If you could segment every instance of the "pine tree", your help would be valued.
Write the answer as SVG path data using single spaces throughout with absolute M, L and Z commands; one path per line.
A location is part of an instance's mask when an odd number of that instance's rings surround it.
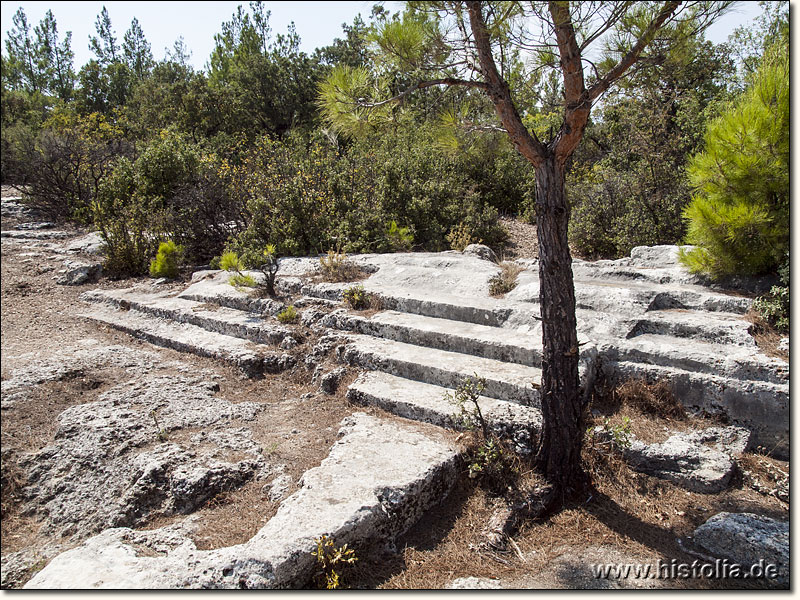
M 788 37 L 774 45 L 765 55 L 747 90 L 733 102 L 725 112 L 708 126 L 705 139 L 705 150 L 691 159 L 688 173 L 696 194 L 684 213 L 688 224 L 687 242 L 699 247 L 682 252 L 682 261 L 694 272 L 702 272 L 717 278 L 730 275 L 775 272 L 789 248 L 789 50 Z
M 117 61 L 119 58 L 119 47 L 113 32 L 110 18 L 107 9 L 103 6 L 101 14 L 97 16 L 95 24 L 96 30 L 98 35 L 90 37 L 89 49 L 94 52 L 97 57 L 98 62 L 104 66 Z
M 128 30 L 124 35 L 122 48 L 125 61 L 132 72 L 137 79 L 142 79 L 150 70 L 154 62 L 150 44 L 146 39 L 138 20 L 134 17 Z

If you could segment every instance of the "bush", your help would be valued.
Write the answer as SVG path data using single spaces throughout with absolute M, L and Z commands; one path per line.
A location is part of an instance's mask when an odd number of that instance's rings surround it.
M 363 285 L 356 285 L 344 290 L 343 294 L 343 298 L 350 307 L 355 310 L 364 310 L 370 308 L 378 309 L 380 306 L 380 300 L 375 296 L 367 292 L 366 291 Z
M 237 273 L 230 277 L 229 282 L 233 287 L 238 288 L 254 288 L 258 286 L 257 282 L 251 275 L 242 273 Z
M 780 333 L 788 334 L 790 329 L 789 325 L 790 305 L 790 263 L 788 253 L 783 264 L 779 270 L 779 273 L 782 285 L 773 286 L 769 293 L 756 299 L 753 304 L 753 308 L 773 327 Z
M 702 272 L 716 278 L 732 275 L 752 275 L 775 272 L 789 246 L 789 62 L 788 42 L 779 44 L 767 52 L 751 86 L 716 120 L 707 129 L 705 150 L 691 159 L 688 173 L 697 193 L 684 213 L 689 227 L 686 242 L 699 247 L 681 252 L 680 259 L 693 272 Z
M 150 276 L 156 278 L 164 277 L 172 279 L 178 277 L 178 267 L 182 257 L 183 251 L 182 247 L 169 240 L 160 244 L 156 258 L 150 263 Z
M 297 311 L 293 305 L 291 305 L 276 315 L 276 317 L 280 323 L 285 324 L 289 324 L 293 323 L 297 321 L 299 317 Z
M 232 251 L 226 251 L 221 256 L 219 262 L 219 268 L 226 271 L 234 271 L 238 272 L 242 270 L 243 266 L 237 253 Z

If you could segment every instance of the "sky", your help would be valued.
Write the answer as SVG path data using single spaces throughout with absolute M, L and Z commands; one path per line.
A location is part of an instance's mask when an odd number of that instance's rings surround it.
M 1 12 L 3 54 L 8 30 L 12 28 L 12 17 L 21 5 L 32 29 L 42 19 L 48 9 L 53 10 L 61 40 L 66 31 L 72 31 L 72 49 L 75 54 L 75 67 L 76 71 L 93 56 L 88 47 L 89 36 L 96 35 L 94 23 L 103 6 L 107 8 L 116 36 L 120 43 L 134 16 L 138 19 L 140 24 L 157 60 L 163 59 L 166 48 L 171 48 L 178 37 L 183 36 L 185 44 L 192 52 L 191 62 L 197 70 L 204 68 L 214 46 L 214 35 L 220 32 L 222 22 L 229 20 L 239 4 L 247 6 L 247 1 L 206 1 L 202 2 L 144 1 L 60 1 L 28 1 L 2 0 Z M 264 2 L 271 12 L 270 23 L 274 33 L 284 33 L 290 22 L 294 21 L 301 40 L 301 50 L 310 53 L 316 48 L 330 44 L 337 37 L 343 37 L 342 23 L 350 24 L 359 12 L 366 22 L 375 0 L 342 1 Z M 716 43 L 723 42 L 737 26 L 751 23 L 761 10 L 757 2 L 738 2 L 736 8 L 729 14 L 723 17 L 707 31 L 706 37 Z M 393 12 L 401 9 L 403 2 L 384 2 L 385 7 Z

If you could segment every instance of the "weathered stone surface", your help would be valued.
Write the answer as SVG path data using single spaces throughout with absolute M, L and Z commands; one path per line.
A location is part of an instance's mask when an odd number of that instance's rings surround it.
M 693 537 L 694 541 L 713 554 L 739 564 L 745 569 L 749 570 L 751 566 L 763 561 L 764 565 L 777 565 L 777 577 L 764 579 L 767 584 L 789 589 L 789 562 L 790 558 L 789 539 L 789 522 L 776 520 L 771 518 L 750 513 L 733 513 L 723 512 L 715 515 L 695 530 Z
M 536 406 L 539 402 L 539 389 L 541 378 L 541 370 L 533 367 L 429 348 L 362 335 L 355 334 L 350 336 L 350 342 L 340 352 L 339 359 L 345 363 L 385 372 L 410 379 L 447 387 L 455 388 L 467 377 L 479 376 L 485 379 L 485 396 L 518 402 L 522 404 Z
M 155 319 L 137 311 L 111 310 L 98 307 L 90 313 L 84 313 L 82 317 L 110 326 L 155 344 L 182 351 L 219 359 L 233 364 L 250 377 L 259 376 L 265 372 L 276 373 L 292 367 L 296 360 L 289 354 L 268 351 L 248 340 L 217 333 L 189 323 L 176 323 Z
M 325 393 L 331 395 L 335 393 L 342 378 L 346 375 L 347 371 L 346 367 L 339 367 L 321 377 L 320 382 L 320 390 Z
M 53 444 L 34 454 L 20 456 L 19 463 L 29 483 L 23 491 L 29 505 L 44 516 L 45 527 L 55 533 L 83 538 L 106 527 L 139 525 L 154 516 L 189 512 L 223 489 L 234 489 L 253 477 L 262 477 L 268 472 L 261 448 L 244 428 L 230 428 L 229 422 L 253 420 L 263 406 L 252 403 L 233 404 L 215 396 L 216 383 L 196 378 L 172 376 L 149 376 L 118 385 L 102 394 L 97 401 L 71 407 L 60 414 Z M 190 439 L 181 441 L 181 431 L 201 427 L 205 429 Z
M 284 501 L 276 514 L 250 541 L 236 546 L 208 551 L 198 551 L 183 532 L 165 529 L 137 532 L 125 528 L 109 529 L 78 547 L 54 558 L 50 564 L 28 582 L 25 588 L 178 588 L 303 587 L 313 573 L 315 540 L 322 535 L 329 535 L 338 543 L 357 548 L 377 542 L 389 542 L 415 522 L 426 509 L 440 500 L 454 480 L 457 451 L 443 436 L 434 431 L 423 433 L 415 428 L 357 413 L 344 420 L 339 439 L 321 465 L 303 475 L 300 489 Z M 150 548 L 149 556 L 136 552 L 143 546 Z
M 462 428 L 458 406 L 447 399 L 446 395 L 454 393 L 452 389 L 398 377 L 378 371 L 361 374 L 348 389 L 347 398 L 359 404 L 376 406 L 405 418 L 421 421 L 448 428 Z M 480 397 L 478 402 L 487 425 L 499 436 L 513 441 L 516 450 L 522 454 L 529 454 L 532 449 L 531 433 L 541 430 L 542 419 L 541 412 L 536 408 L 486 397 Z
M 782 337 L 778 345 L 778 350 L 782 351 L 783 352 L 789 353 L 790 343 L 790 338 L 788 337 Z
M 99 232 L 92 232 L 69 242 L 63 249 L 69 253 L 81 253 L 93 255 L 102 255 L 105 249 L 105 244 Z
M 499 262 L 497 257 L 493 250 L 487 246 L 482 244 L 470 244 L 463 250 L 463 254 L 477 257 L 477 258 L 495 263 Z
M 202 303 L 211 303 L 234 309 L 252 313 L 276 315 L 287 307 L 281 302 L 268 298 L 257 297 L 253 292 L 235 288 L 229 284 L 229 279 L 235 274 L 225 271 L 215 271 L 208 270 L 196 272 L 193 276 L 193 283 L 177 297 Z M 255 271 L 247 271 L 246 274 L 250 275 L 258 282 L 263 281 L 264 277 L 262 273 Z
M 706 493 L 716 493 L 726 488 L 736 466 L 731 456 L 743 453 L 748 447 L 750 435 L 747 430 L 737 427 L 719 428 L 715 427 L 700 431 L 675 434 L 662 443 L 649 445 L 634 439 L 624 453 L 626 459 L 634 469 L 660 478 L 669 480 L 691 491 Z M 709 446 L 713 443 L 717 448 Z
M 90 264 L 72 261 L 65 261 L 63 269 L 60 276 L 56 278 L 56 283 L 62 285 L 80 285 L 91 282 L 97 279 L 102 272 L 102 265 L 99 263 Z

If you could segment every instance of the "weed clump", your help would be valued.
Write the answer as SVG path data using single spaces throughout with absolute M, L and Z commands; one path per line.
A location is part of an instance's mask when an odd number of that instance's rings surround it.
M 343 291 L 343 300 L 354 310 L 365 310 L 371 308 L 376 309 L 380 309 L 380 299 L 376 296 L 366 291 L 363 285 L 359 284 L 348 288 Z
M 517 279 L 520 272 L 523 271 L 523 267 L 515 263 L 504 262 L 500 264 L 500 272 L 493 276 L 489 281 L 489 292 L 492 297 L 501 297 L 512 290 L 517 286 Z
M 289 324 L 294 323 L 298 320 L 299 316 L 298 312 L 292 304 L 285 309 L 276 315 L 276 317 L 280 323 L 285 324 Z
M 345 545 L 337 547 L 332 539 L 325 534 L 315 540 L 317 548 L 311 554 L 316 557 L 318 568 L 313 581 L 318 589 L 340 589 L 344 587 L 343 570 L 358 561 L 355 551 Z
M 346 253 L 336 250 L 329 250 L 326 256 L 320 257 L 320 265 L 322 270 L 323 280 L 331 282 L 343 282 L 352 281 L 361 277 L 364 273 L 347 257 Z

